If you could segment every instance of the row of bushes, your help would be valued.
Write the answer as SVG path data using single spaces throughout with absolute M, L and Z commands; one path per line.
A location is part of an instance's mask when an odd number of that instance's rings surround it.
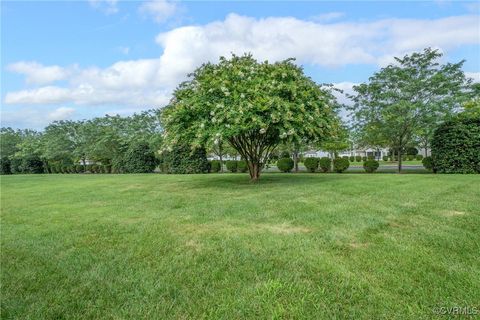
M 375 160 L 375 156 L 343 156 L 342 158 L 348 159 L 351 162 L 364 162 L 368 160 Z M 417 160 L 419 161 L 423 159 L 423 155 L 403 155 L 402 157 L 402 161 L 410 160 L 409 161 Z M 383 156 L 382 159 L 384 161 L 398 161 L 398 156 L 392 157 L 394 156 Z

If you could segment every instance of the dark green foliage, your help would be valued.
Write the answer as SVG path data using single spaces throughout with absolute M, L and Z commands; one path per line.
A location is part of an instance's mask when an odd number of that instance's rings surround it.
M 411 161 L 415 159 L 415 156 L 413 155 L 408 155 L 407 158 L 407 160 Z
M 422 160 L 423 159 L 423 155 L 416 155 L 416 160 Z
M 291 156 L 290 152 L 286 151 L 282 151 L 280 154 L 279 158 L 281 159 L 282 158 L 290 158 Z
M 144 143 L 135 143 L 131 145 L 125 154 L 123 160 L 123 167 L 126 173 L 148 173 L 153 172 L 157 164 L 157 161 L 154 153 L 148 144 Z
M 331 169 L 331 164 L 332 162 L 330 158 L 326 157 L 322 157 L 321 159 L 320 157 L 319 164 L 320 168 L 322 171 L 323 172 L 329 172 Z
M 43 162 L 39 157 L 34 155 L 31 155 L 24 158 L 23 157 L 22 164 L 22 172 L 25 173 L 37 174 L 44 173 L 44 166 Z
M 355 156 L 355 161 L 357 162 L 361 162 L 362 161 L 362 157 L 360 156 Z
M 310 157 L 305 159 L 304 164 L 308 171 L 313 172 L 314 172 L 317 170 L 319 162 L 319 159 L 315 157 Z
M 422 163 L 425 168 L 429 170 L 434 170 L 434 165 L 433 158 L 430 156 L 426 156 L 428 157 L 423 158 Z
M 94 164 L 91 166 L 91 172 L 94 173 L 98 173 L 98 165 Z
M 344 171 L 349 168 L 349 163 L 348 159 L 341 158 L 337 158 L 333 160 L 333 164 L 334 170 L 335 172 L 340 173 Z
M 349 157 L 347 156 L 342 156 L 343 159 L 347 159 L 348 161 Z
M 363 156 L 362 159 L 363 163 L 364 162 L 368 160 L 366 156 Z
M 76 174 L 77 173 L 83 173 L 84 170 L 83 165 L 75 165 Z
M 219 160 L 212 160 L 210 163 L 210 172 L 214 172 L 215 173 L 220 172 L 221 168 L 221 165 Z
M 167 151 L 163 153 L 160 162 L 161 167 L 163 172 L 169 173 L 180 174 L 207 173 L 209 169 L 209 164 L 206 155 L 206 150 L 203 148 L 192 149 L 189 145 L 177 145 L 172 147 L 171 151 Z
M 388 161 L 389 160 L 388 156 L 384 156 L 382 157 L 383 161 Z
M 364 168 L 366 172 L 371 173 L 375 172 L 377 170 L 379 166 L 379 162 L 375 160 L 368 160 L 363 163 L 363 168 Z
M 407 147 L 406 149 L 406 153 L 407 155 L 411 155 L 416 156 L 418 153 L 418 149 L 414 147 Z
M 226 167 L 229 171 L 234 173 L 237 172 L 238 162 L 237 160 L 230 160 L 226 161 Z
M 349 159 L 350 162 L 354 162 L 355 161 L 355 157 L 354 156 L 350 156 Z
M 289 172 L 293 169 L 294 165 L 294 161 L 290 158 L 282 158 L 277 161 L 277 166 L 280 171 L 285 172 Z
M 368 156 L 367 158 L 367 162 L 369 160 L 375 160 L 375 157 L 373 156 Z
M 248 170 L 248 165 L 246 161 L 245 160 L 241 160 L 237 162 L 237 171 L 243 173 L 247 172 Z
M 436 171 L 443 173 L 480 173 L 480 116 L 466 116 L 461 114 L 456 117 L 440 125 L 435 131 L 433 135 L 432 146 L 432 156 Z
M 23 162 L 21 158 L 13 158 L 11 159 L 10 160 L 10 164 L 12 173 L 21 173 L 22 171 L 22 162 Z
M 13 173 L 12 172 L 11 169 L 11 163 L 9 159 L 10 158 L 5 157 L 1 157 L 3 158 L 0 158 L 0 174 L 4 175 Z
M 102 166 L 104 167 L 104 173 L 111 173 L 112 167 L 112 166 L 107 164 L 107 165 Z

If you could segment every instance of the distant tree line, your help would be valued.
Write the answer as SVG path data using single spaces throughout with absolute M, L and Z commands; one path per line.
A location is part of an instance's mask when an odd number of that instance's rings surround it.
M 0 148 L 3 173 L 46 173 L 62 170 L 58 168 L 69 167 L 75 165 L 83 166 L 85 171 L 88 164 L 100 164 L 112 172 L 144 172 L 153 171 L 158 161 L 156 151 L 160 149 L 162 138 L 162 127 L 160 123 L 159 110 L 150 110 L 128 117 L 108 116 L 79 121 L 56 121 L 50 124 L 41 132 L 28 129 L 24 130 L 15 130 L 11 128 L 1 128 Z M 139 164 L 138 154 L 143 154 L 143 168 Z

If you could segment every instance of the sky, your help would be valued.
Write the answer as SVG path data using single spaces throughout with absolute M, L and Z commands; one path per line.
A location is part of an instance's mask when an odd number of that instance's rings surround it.
M 149 1 L 87 0 L 83 1 L 1 1 L 1 126 L 41 129 L 54 120 L 77 120 L 115 114 L 126 115 L 152 108 L 160 108 L 169 103 L 172 92 L 179 83 L 188 79 L 186 75 L 205 62 L 216 62 L 220 56 L 250 52 L 258 59 L 272 62 L 292 57 L 304 68 L 306 74 L 319 83 L 331 83 L 349 93 L 353 85 L 366 81 L 376 71 L 392 62 L 393 58 L 431 47 L 443 52 L 442 62 L 456 62 L 465 59 L 464 70 L 466 75 L 480 83 L 480 6 L 478 2 L 444 1 L 335 1 L 238 1 Z

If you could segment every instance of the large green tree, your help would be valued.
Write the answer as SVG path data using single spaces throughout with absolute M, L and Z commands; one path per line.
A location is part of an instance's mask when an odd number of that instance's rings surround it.
M 163 112 L 165 131 L 166 142 L 173 145 L 186 140 L 194 147 L 204 146 L 213 141 L 219 140 L 228 142 L 247 161 L 250 176 L 253 181 L 259 179 L 261 169 L 265 164 L 271 152 L 283 141 L 299 142 L 303 140 L 320 140 L 329 134 L 333 112 L 331 96 L 311 79 L 304 75 L 302 68 L 295 65 L 291 59 L 275 63 L 257 62 L 251 55 L 233 56 L 229 59 L 221 57 L 218 64 L 206 63 L 191 74 L 191 80 L 183 83 L 175 90 L 173 99 Z
M 395 58 L 395 63 L 389 65 L 373 75 L 368 82 L 354 87 L 356 95 L 350 96 L 354 102 L 354 119 L 357 130 L 376 138 L 383 144 L 386 143 L 392 148 L 398 151 L 399 158 L 398 169 L 401 173 L 402 163 L 402 154 L 407 146 L 418 138 L 422 143 L 422 147 L 427 148 L 434 130 L 441 121 L 461 107 L 466 98 L 465 93 L 470 82 L 466 78 L 461 68 L 464 62 L 440 64 L 438 61 L 442 55 L 439 51 L 428 48 L 421 52 L 406 55 L 402 58 Z

